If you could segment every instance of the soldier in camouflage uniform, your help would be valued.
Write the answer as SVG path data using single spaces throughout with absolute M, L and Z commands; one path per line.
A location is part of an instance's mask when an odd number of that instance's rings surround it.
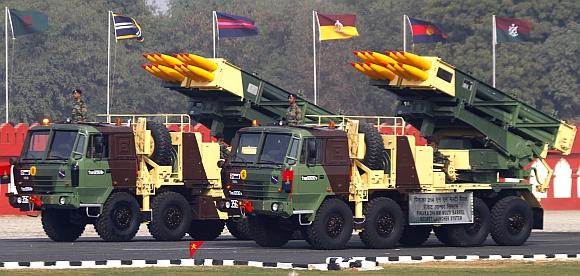
M 87 109 L 86 105 L 82 99 L 81 100 L 82 91 L 78 89 L 75 89 L 72 94 L 73 96 L 73 103 L 71 115 L 71 121 L 74 123 L 81 123 L 86 121 L 87 117 Z
M 220 147 L 220 159 L 225 159 L 229 158 L 230 154 L 230 151 L 227 144 L 224 140 L 223 137 L 218 136 L 218 143 Z
M 296 103 L 296 98 L 297 98 L 295 94 L 291 94 L 288 96 L 288 100 L 290 105 L 287 110 L 286 113 L 285 118 L 288 125 L 300 125 L 302 122 L 302 112 L 300 108 Z

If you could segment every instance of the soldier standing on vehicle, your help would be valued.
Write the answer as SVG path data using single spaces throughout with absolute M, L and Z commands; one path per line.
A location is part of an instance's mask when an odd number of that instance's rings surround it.
M 86 105 L 82 99 L 81 100 L 82 91 L 79 89 L 75 89 L 72 94 L 73 98 L 73 103 L 71 115 L 71 121 L 74 123 L 78 123 L 85 122 L 87 118 L 87 109 Z
M 230 151 L 227 144 L 221 136 L 218 136 L 218 143 L 220 147 L 220 159 L 225 159 L 229 158 L 230 154 Z
M 302 122 L 302 112 L 299 106 L 297 105 L 296 100 L 297 96 L 295 94 L 291 94 L 288 96 L 288 100 L 290 105 L 287 110 L 286 113 L 285 118 L 288 125 L 300 125 Z

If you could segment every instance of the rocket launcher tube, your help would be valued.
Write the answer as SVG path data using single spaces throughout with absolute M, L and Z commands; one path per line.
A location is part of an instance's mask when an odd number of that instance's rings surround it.
M 153 63 L 157 63 L 158 62 L 157 59 L 154 58 L 153 54 L 149 54 L 147 53 L 142 55 L 148 60 Z
M 410 80 L 415 80 L 416 78 L 411 74 L 404 69 L 403 68 L 401 63 L 397 64 L 394 64 L 393 66 L 399 74 L 401 76 L 405 79 Z
M 161 71 L 160 69 L 156 67 L 158 65 L 145 65 L 143 68 L 152 74 L 156 77 L 161 79 L 165 81 L 169 81 L 173 82 L 174 80 Z
M 353 67 L 360 72 L 365 75 L 373 79 L 378 79 L 373 75 L 369 74 L 363 67 L 362 65 L 354 62 L 350 62 L 351 66 Z
M 379 60 L 374 57 L 373 58 L 372 52 L 368 51 L 364 51 L 362 52 L 367 59 L 367 62 L 375 63 L 376 64 L 380 63 Z
M 175 79 L 168 74 L 163 71 L 158 67 L 162 65 L 152 65 L 150 68 L 158 74 L 163 79 L 167 81 L 173 82 L 177 81 Z
M 430 69 L 432 65 L 431 61 L 427 60 L 420 56 L 409 52 L 403 52 L 403 56 L 408 60 L 407 64 L 414 66 L 422 70 L 428 70 Z
M 206 81 L 210 82 L 214 80 L 215 76 L 213 73 L 209 72 L 208 71 L 196 66 L 190 65 L 185 65 L 181 67 L 184 68 L 186 68 L 191 72 L 197 76 L 205 81 Z
M 363 53 L 364 52 L 358 51 L 353 51 L 353 54 L 362 60 L 362 61 L 366 62 L 370 62 L 372 61 L 368 59 Z
M 204 70 L 211 72 L 215 71 L 218 67 L 217 63 L 209 59 L 193 54 L 186 53 L 182 53 L 181 56 L 188 60 L 187 64 L 198 67 Z
M 390 57 L 380 53 L 376 52 L 372 52 L 372 56 L 376 59 L 381 63 L 384 64 L 393 64 L 398 62 Z
M 168 55 L 162 54 L 158 54 L 159 57 L 164 60 L 166 64 L 164 64 L 172 67 L 174 65 L 180 65 L 184 63 L 180 60 L 174 57 Z
M 376 64 L 370 63 L 371 64 L 367 64 L 367 65 L 380 75 L 387 79 L 391 81 L 395 79 L 396 76 L 395 73 L 384 67 Z
M 202 78 L 192 72 L 187 68 L 187 64 L 183 64 L 181 65 L 175 65 L 174 68 L 175 69 L 187 77 L 195 81 L 201 82 L 206 80 Z
M 424 81 L 428 79 L 428 73 L 416 67 L 406 64 L 400 64 L 401 67 L 408 73 L 412 75 L 413 75 L 413 77 L 422 81 Z
M 364 63 L 359 63 L 358 65 L 362 67 L 365 72 L 365 74 L 372 78 L 376 80 L 386 80 L 386 78 L 373 70 L 370 66 Z M 367 64 L 371 64 L 373 63 L 369 63 Z
M 185 80 L 185 76 L 174 69 L 163 65 L 158 65 L 157 68 L 158 68 L 164 73 L 176 81 L 183 81 L 184 78 Z

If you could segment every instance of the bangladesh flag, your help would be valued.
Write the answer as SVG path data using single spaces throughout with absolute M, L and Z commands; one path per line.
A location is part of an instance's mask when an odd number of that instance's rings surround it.
M 532 26 L 532 22 L 525 20 L 520 19 L 510 18 L 495 17 L 496 39 L 496 43 L 503 42 L 513 42 L 530 41 L 530 33 Z
M 48 26 L 48 16 L 40 11 L 36 11 L 32 10 L 22 11 L 10 9 L 10 16 L 13 33 L 15 37 L 33 33 L 43 32 L 47 30 Z

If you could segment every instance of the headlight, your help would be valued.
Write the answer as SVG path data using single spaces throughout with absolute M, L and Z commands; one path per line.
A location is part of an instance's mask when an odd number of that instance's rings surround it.
M 21 197 L 17 197 L 16 202 L 19 204 L 23 203 L 22 202 L 22 198 Z
M 279 207 L 279 203 L 275 203 L 277 202 L 273 203 L 272 203 L 271 207 L 272 211 L 276 212 L 277 210 L 278 212 Z
M 64 205 L 66 202 L 66 197 L 60 197 L 59 201 L 61 205 Z
M 231 205 L 229 201 L 226 201 L 225 204 L 225 208 L 228 208 L 229 209 Z

